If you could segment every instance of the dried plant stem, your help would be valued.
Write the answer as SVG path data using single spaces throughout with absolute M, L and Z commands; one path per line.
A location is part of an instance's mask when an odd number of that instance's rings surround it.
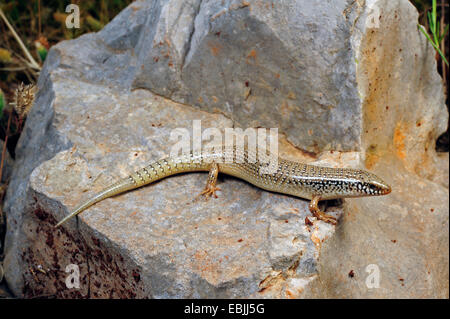
M 9 22 L 5 15 L 4 14 L 2 9 L 0 7 L 0 16 L 8 27 L 19 44 L 19 45 L 30 62 L 28 63 L 29 67 L 33 68 L 37 70 L 40 70 L 41 68 L 37 62 L 34 59 L 28 50 L 25 46 L 22 41 L 18 35 L 15 31 L 13 27 Z
M 2 179 L 3 168 L 6 154 L 6 152 L 8 139 L 10 131 L 10 127 L 11 121 L 13 114 L 12 110 L 11 110 L 9 115 L 6 132 L 5 135 L 5 140 L 3 145 L 1 161 L 0 168 L 0 183 Z
M 38 0 L 38 37 L 41 37 L 41 5 L 40 0 Z
M 27 69 L 27 67 L 12 67 L 8 68 L 0 68 L 0 71 L 22 71 Z

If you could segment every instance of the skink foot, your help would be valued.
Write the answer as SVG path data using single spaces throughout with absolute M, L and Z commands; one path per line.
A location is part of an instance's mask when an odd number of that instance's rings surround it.
M 216 186 L 217 178 L 219 172 L 219 168 L 217 164 L 213 163 L 209 172 L 208 180 L 204 190 L 199 194 L 208 197 L 213 196 L 216 198 L 218 198 L 217 194 L 216 196 L 216 191 L 221 189 L 220 188 Z
M 332 224 L 335 225 L 337 224 L 337 221 L 335 217 L 327 215 L 319 209 L 318 204 L 320 197 L 318 196 L 314 196 L 316 197 L 313 197 L 309 205 L 309 208 L 312 214 L 319 220 L 321 220 Z
M 215 196 L 213 197 L 218 198 L 217 194 L 216 196 L 216 192 L 217 190 L 221 190 L 220 188 L 215 186 L 207 185 L 204 190 L 200 193 L 200 195 L 204 195 L 206 197 Z

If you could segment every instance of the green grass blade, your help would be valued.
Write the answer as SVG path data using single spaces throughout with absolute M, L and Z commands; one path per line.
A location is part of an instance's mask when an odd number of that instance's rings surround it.
M 433 46 L 434 48 L 434 44 L 428 33 L 422 25 L 418 25 L 418 26 L 420 30 L 426 37 L 431 43 Z
M 439 36 L 440 28 L 439 21 L 437 21 L 436 30 L 437 31 L 433 34 L 435 43 L 439 46 Z
M 432 33 L 434 29 L 433 25 L 433 21 L 431 15 L 430 11 L 429 13 L 428 11 L 427 14 L 429 25 L 430 30 Z
M 449 64 L 447 60 L 444 55 L 439 48 L 440 47 L 435 47 L 435 48 L 438 52 L 445 63 L 445 65 L 446 63 L 448 67 L 449 65 Z
M 447 60 L 443 54 L 440 49 L 432 40 L 423 26 L 419 25 L 418 24 L 420 31 L 424 34 L 431 44 L 436 51 L 438 51 L 438 52 L 443 60 L 448 66 L 449 64 Z
M 433 0 L 432 3 L 432 13 L 433 23 L 434 27 L 436 27 L 436 23 L 437 15 L 436 10 L 437 12 L 436 0 Z M 436 28 L 435 28 L 433 33 L 436 33 Z

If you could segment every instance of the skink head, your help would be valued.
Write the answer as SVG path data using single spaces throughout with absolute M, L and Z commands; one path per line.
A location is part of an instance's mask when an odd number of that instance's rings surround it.
M 356 173 L 354 184 L 353 191 L 356 192 L 356 196 L 369 196 L 386 195 L 391 193 L 391 187 L 379 177 L 372 173 L 365 171 L 361 170 Z

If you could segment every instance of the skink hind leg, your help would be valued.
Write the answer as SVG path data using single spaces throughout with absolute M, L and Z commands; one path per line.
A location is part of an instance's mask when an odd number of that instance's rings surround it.
M 309 205 L 309 208 L 312 214 L 318 219 L 332 224 L 335 225 L 337 224 L 336 218 L 332 216 L 330 216 L 319 210 L 318 203 L 320 199 L 320 196 L 314 196 L 311 201 Z
M 219 171 L 219 166 L 215 163 L 213 163 L 209 172 L 207 183 L 204 190 L 199 194 L 208 197 L 213 196 L 217 199 L 216 191 L 221 189 L 220 188 L 216 186 L 217 179 Z

